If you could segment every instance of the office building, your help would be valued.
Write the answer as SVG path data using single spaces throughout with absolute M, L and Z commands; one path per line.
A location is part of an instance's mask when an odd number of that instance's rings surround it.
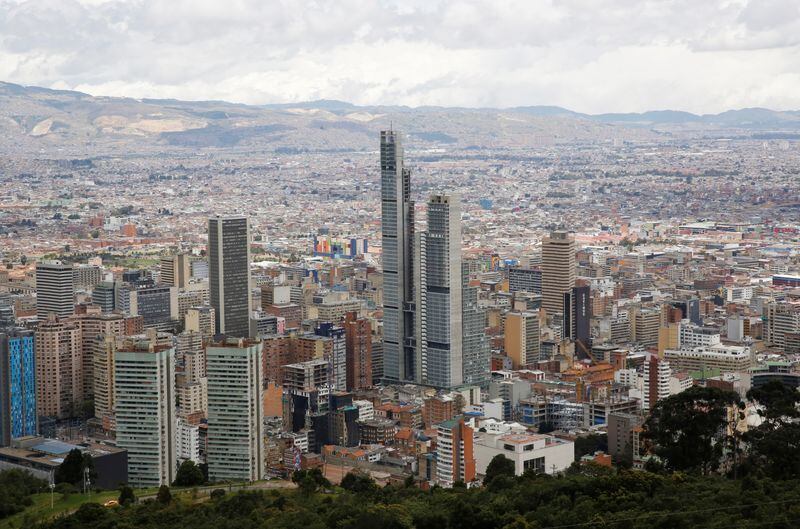
M 36 310 L 37 318 L 41 321 L 45 321 L 51 312 L 59 317 L 66 317 L 74 314 L 74 298 L 75 292 L 74 285 L 73 268 L 71 264 L 65 264 L 58 261 L 44 261 L 36 264 Z
M 75 289 L 91 289 L 102 281 L 103 274 L 103 270 L 101 267 L 92 265 L 78 265 L 73 267 L 73 284 Z
M 563 328 L 565 337 L 576 342 L 576 346 L 582 357 L 584 358 L 588 357 L 591 346 L 590 324 L 591 316 L 591 311 L 590 288 L 588 285 L 575 286 L 568 292 L 564 294 L 564 324 Z
M 181 288 L 186 288 L 191 277 L 191 270 L 190 259 L 188 255 L 184 253 L 178 253 L 178 254 L 162 257 L 160 261 L 160 284 L 167 286 L 171 286 Z
M 536 268 L 511 267 L 508 271 L 509 292 L 513 293 L 524 292 L 533 293 L 541 295 L 542 291 L 542 273 L 540 269 Z
M 208 441 L 207 458 L 210 481 L 253 481 L 265 478 L 265 435 L 263 423 L 263 367 L 262 348 L 260 342 L 228 338 L 223 342 L 211 344 L 207 349 L 208 405 Z
M 210 297 L 211 305 L 215 311 L 215 332 L 233 337 L 248 337 L 250 333 L 250 311 L 252 300 L 249 265 L 250 261 L 250 243 L 249 222 L 246 217 L 228 217 L 216 216 L 210 218 L 208 224 L 209 241 L 208 247 Z
M 462 261 L 462 306 L 461 310 L 462 330 L 462 384 L 485 386 L 489 382 L 490 374 L 490 360 L 491 352 L 488 338 L 486 334 L 487 320 L 486 310 L 478 305 L 478 299 L 479 285 L 470 285 L 470 277 L 467 264 Z
M 448 388 L 463 384 L 462 308 L 461 215 L 459 197 L 454 195 L 435 194 L 430 197 L 428 204 L 428 231 L 417 236 L 418 246 L 417 280 L 418 290 L 416 303 L 417 311 L 417 342 L 423 375 L 422 382 L 435 387 Z
M 173 330 L 178 320 L 178 310 L 177 287 L 159 286 L 153 286 L 138 288 L 135 292 L 135 312 L 132 308 L 133 313 L 142 317 L 145 328 L 153 328 L 162 331 Z
M 723 372 L 747 372 L 754 364 L 754 353 L 749 347 L 718 344 L 706 347 L 701 346 L 675 350 L 665 350 L 664 357 L 675 371 L 702 371 L 707 372 L 718 369 Z
M 115 283 L 111 282 L 102 282 L 93 287 L 91 296 L 93 304 L 99 306 L 103 313 L 110 313 L 114 311 L 116 307 L 116 298 Z
M 184 329 L 200 333 L 205 338 L 209 338 L 214 335 L 215 317 L 215 312 L 213 308 L 209 306 L 195 307 L 187 309 L 186 315 L 184 321 Z
M 19 329 L 0 334 L 0 446 L 8 446 L 12 439 L 36 435 L 38 429 L 34 334 L 33 332 Z
M 764 341 L 779 348 L 786 348 L 786 335 L 800 333 L 800 304 L 783 302 L 773 302 L 767 304 L 764 309 Z
M 383 366 L 384 378 L 389 382 L 420 381 L 420 367 L 415 345 L 414 318 L 413 248 L 414 242 L 414 204 L 410 196 L 410 171 L 404 167 L 403 151 L 399 133 L 391 130 L 381 132 L 380 146 L 382 223 L 381 227 L 384 303 L 384 359 Z
M 51 312 L 49 317 L 40 323 L 35 334 L 35 357 L 38 413 L 42 416 L 65 418 L 76 415 L 85 398 L 84 387 L 83 366 L 81 334 L 79 328 L 73 323 L 59 319 Z
M 155 331 L 150 331 L 146 340 L 127 340 L 117 349 L 114 360 L 115 376 L 116 440 L 118 446 L 127 450 L 129 482 L 134 487 L 154 487 L 171 484 L 175 477 L 177 466 L 177 440 L 175 406 L 175 350 L 172 346 L 158 344 Z
M 513 369 L 522 369 L 535 362 L 540 361 L 540 341 L 539 314 L 532 312 L 511 312 L 506 315 L 504 345 L 506 355 L 511 358 Z
M 609 452 L 617 462 L 622 461 L 632 462 L 635 456 L 638 457 L 638 453 L 634 455 L 634 436 L 636 431 L 640 429 L 644 420 L 641 415 L 625 413 L 610 413 L 608 416 L 608 424 L 607 428 L 608 436 L 608 446 Z
M 563 314 L 563 306 L 564 294 L 570 291 L 575 286 L 576 274 L 576 246 L 574 235 L 566 231 L 552 231 L 549 236 L 544 238 L 542 242 L 542 262 L 541 266 L 542 296 L 542 306 L 545 310 L 548 318 L 553 318 L 555 314 Z

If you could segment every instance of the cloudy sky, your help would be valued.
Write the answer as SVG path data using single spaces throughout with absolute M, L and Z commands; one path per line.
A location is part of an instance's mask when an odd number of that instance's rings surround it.
M 703 113 L 752 106 L 800 110 L 800 1 L 796 0 L 391 0 L 280 0 L 0 0 L 0 81 L 82 90 L 91 94 L 189 99 L 219 99 L 248 103 L 292 102 L 326 98 L 365 104 L 476 106 L 559 105 L 575 110 L 594 113 L 671 108 Z

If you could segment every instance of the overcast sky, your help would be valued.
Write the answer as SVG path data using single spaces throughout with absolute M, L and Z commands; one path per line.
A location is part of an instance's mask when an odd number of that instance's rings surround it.
M 705 113 L 751 106 L 800 110 L 800 0 L 482 0 L 460 1 L 412 0 L 393 1 L 363 0 L 308 1 L 234 0 L 0 0 L 0 81 L 81 90 L 96 95 L 225 100 L 248 103 L 271 103 L 335 98 L 361 104 L 476 106 L 558 105 L 579 111 L 596 113 L 670 108 Z

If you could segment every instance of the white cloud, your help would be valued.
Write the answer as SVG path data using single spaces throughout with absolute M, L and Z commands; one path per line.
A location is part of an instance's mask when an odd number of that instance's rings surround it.
M 711 113 L 734 107 L 800 108 L 800 91 L 796 90 L 800 65 L 800 7 L 795 0 L 504 0 L 427 1 L 317 0 L 0 0 L 0 78 L 12 82 L 82 90 L 95 94 L 192 99 L 223 99 L 251 104 L 332 98 L 363 104 L 498 106 L 554 104 L 585 112 L 638 111 L 663 107 Z

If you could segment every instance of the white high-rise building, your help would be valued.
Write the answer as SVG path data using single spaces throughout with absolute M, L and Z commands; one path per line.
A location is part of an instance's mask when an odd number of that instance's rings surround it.
M 175 398 L 175 349 L 167 345 L 160 345 L 154 339 L 141 341 L 127 340 L 120 345 L 114 356 L 115 372 L 115 400 L 117 431 L 116 435 L 117 445 L 128 451 L 128 482 L 134 487 L 152 487 L 171 484 L 175 477 L 177 464 Z
M 209 345 L 206 352 L 208 389 L 208 437 L 207 460 L 210 481 L 237 480 L 255 481 L 265 478 L 265 440 L 263 408 L 263 355 L 261 343 L 244 339 L 234 339 L 228 338 L 225 342 Z
M 200 442 L 199 425 L 191 424 L 181 419 L 178 419 L 177 426 L 177 455 L 179 463 L 190 460 L 197 464 L 201 464 L 200 449 Z
M 672 371 L 668 362 L 653 355 L 649 360 L 644 363 L 643 382 L 643 409 L 649 410 L 659 401 L 670 396 L 670 379 Z

